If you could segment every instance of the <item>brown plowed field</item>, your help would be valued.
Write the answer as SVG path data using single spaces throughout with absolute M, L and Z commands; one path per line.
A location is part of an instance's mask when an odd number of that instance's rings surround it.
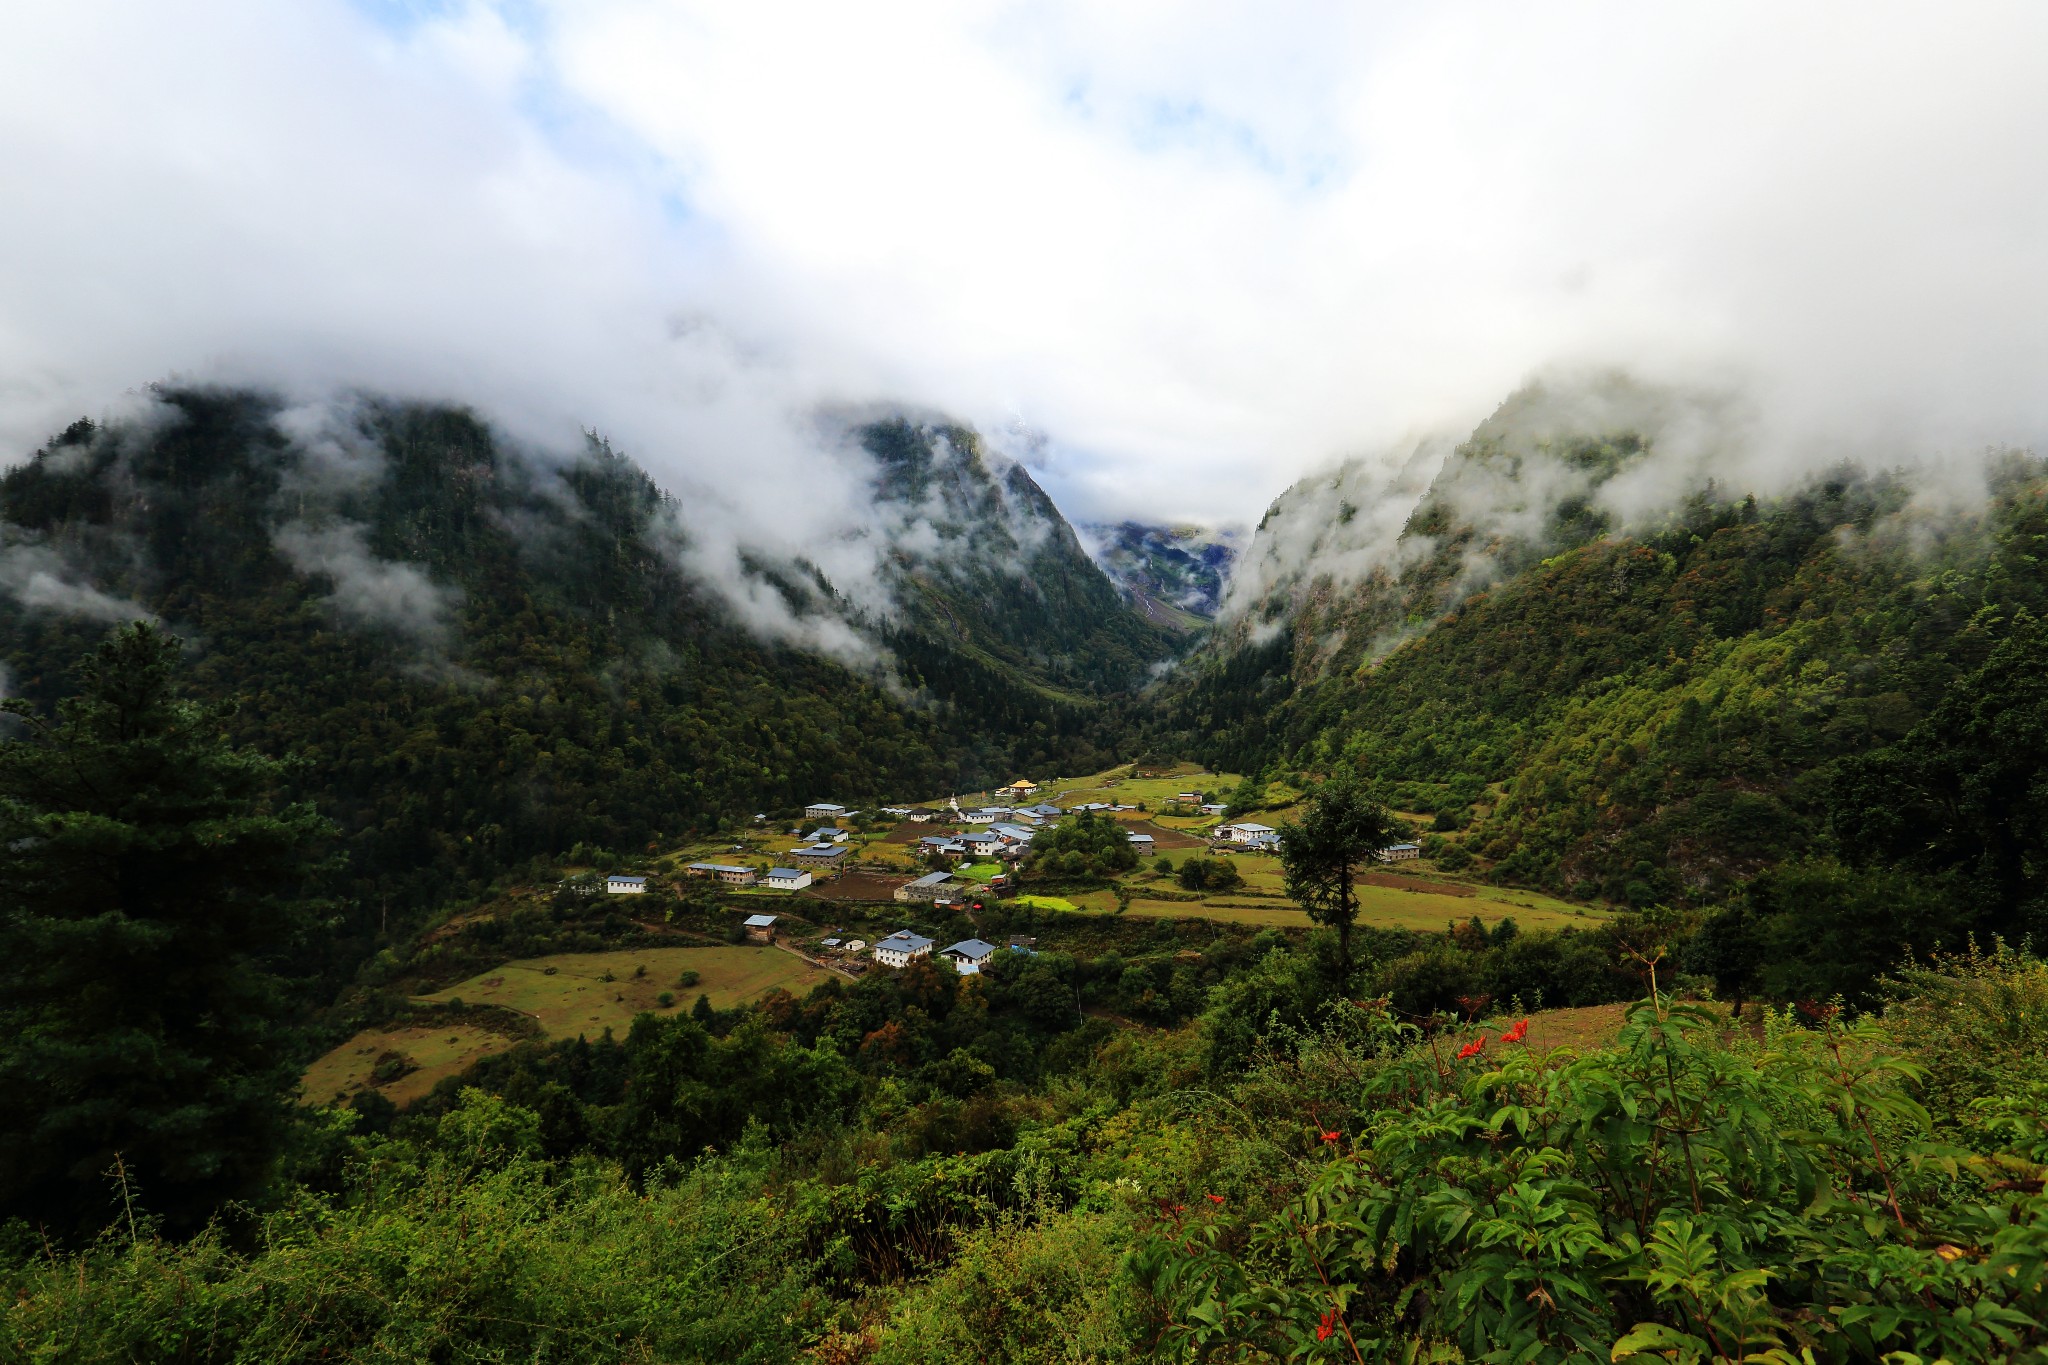
M 819 899 L 851 901 L 892 901 L 897 888 L 907 883 L 912 878 L 853 871 L 822 883 L 815 882 L 799 894 Z
M 1153 835 L 1156 849 L 1193 849 L 1206 847 L 1208 840 L 1184 832 L 1164 827 L 1148 819 L 1126 821 L 1129 830 Z

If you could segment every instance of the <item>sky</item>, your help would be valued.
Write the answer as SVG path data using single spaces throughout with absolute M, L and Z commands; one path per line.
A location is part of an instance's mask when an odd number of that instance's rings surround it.
M 1780 466 L 2038 444 L 2048 428 L 2048 84 L 2048 6 L 2033 4 L 1254 3 L 690 0 L 12 0 L 0 49 L 0 461 L 17 459 L 75 415 L 117 413 L 157 379 L 257 383 L 306 399 L 353 389 L 467 402 L 536 448 L 568 450 L 593 429 L 744 533 L 806 544 L 859 515 L 860 464 L 817 414 L 880 402 L 954 414 L 1027 462 L 1072 518 L 1247 522 L 1307 471 L 1471 426 L 1530 376 L 1604 367 L 1741 395 L 1755 444 Z

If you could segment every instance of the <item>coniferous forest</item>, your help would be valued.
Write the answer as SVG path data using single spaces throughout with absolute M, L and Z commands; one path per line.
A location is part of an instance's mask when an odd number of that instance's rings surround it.
M 151 422 L 73 425 L 1 479 L 0 999 L 0 1350 L 30 1361 L 1970 1361 L 2048 1359 L 2048 815 L 2048 474 L 2027 456 L 2000 460 L 1981 503 L 1934 509 L 1905 477 L 1842 469 L 1770 497 L 1702 482 L 1644 521 L 1614 523 L 1593 493 L 1657 453 L 1640 432 L 1596 430 L 1530 447 L 1497 421 L 1453 453 L 1383 560 L 1347 578 L 1310 566 L 1190 635 L 1155 627 L 1091 561 L 1048 497 L 965 427 L 889 417 L 858 427 L 878 516 L 903 527 L 882 600 L 854 600 L 804 559 L 750 561 L 738 589 L 706 578 L 702 515 L 596 436 L 573 462 L 538 458 L 464 410 L 361 400 L 317 443 L 264 394 L 169 388 Z M 770 907 L 840 940 L 901 931 L 989 954 L 844 970 L 728 997 L 686 970 L 619 1027 L 565 1029 L 474 994 L 533 962 L 695 950 L 792 961 L 795 942 L 749 943 L 743 917 L 771 904 L 686 868 L 828 801 L 843 805 L 856 871 Z M 900 811 L 1012 782 L 1110 773 L 1225 791 L 1047 819 L 1001 886 L 924 903 L 853 896 Z M 400 1103 L 384 1093 L 419 1061 L 394 1049 L 347 1099 L 307 1089 L 315 1060 L 396 1032 L 490 1044 Z M 1365 893 L 1388 886 L 1557 907 L 1548 921 L 1395 922 Z M 1304 484 L 1263 529 L 1351 526 L 1357 507 Z M 1276 856 L 1229 847 L 1224 825 L 1276 826 Z M 1523 500 L 1510 526 L 1469 495 L 1481 477 Z M 647 877 L 633 896 L 604 894 L 604 873 Z

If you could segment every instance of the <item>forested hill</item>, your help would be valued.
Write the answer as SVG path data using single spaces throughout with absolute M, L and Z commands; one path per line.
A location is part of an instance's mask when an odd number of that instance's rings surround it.
M 2048 488 L 2039 462 L 2014 456 L 1995 467 L 1990 503 L 1968 514 L 1926 512 L 1899 480 L 1839 471 L 1775 500 L 1702 484 L 1677 507 L 1628 534 L 1610 531 L 1600 492 L 1607 481 L 1660 458 L 1644 431 L 1598 427 L 1521 442 L 1495 422 L 1458 448 L 1377 548 L 1344 530 L 1390 514 L 1345 496 L 1364 482 L 1356 469 L 1300 486 L 1277 504 L 1246 562 L 1265 565 L 1262 593 L 1174 687 L 1163 722 L 1182 747 L 1229 767 L 1322 769 L 1354 758 L 1400 807 L 1432 813 L 1455 858 L 1473 856 L 1501 880 L 1631 903 L 1712 902 L 1763 870 L 1809 856 L 1904 867 L 1940 880 L 1977 927 L 2009 932 L 2032 925 L 2042 907 L 2044 842 L 2030 792 L 2048 748 L 2036 679 L 2048 674 L 2037 622 L 2048 612 Z
M 954 424 L 919 425 L 899 417 L 866 424 L 859 432 L 861 443 L 879 464 L 876 498 L 887 510 L 913 516 L 928 536 L 900 541 L 894 555 L 898 596 L 908 626 L 890 638 L 897 651 L 915 660 L 927 683 L 957 698 L 971 690 L 992 689 L 995 703 L 1019 676 L 1054 690 L 1074 689 L 1095 695 L 1131 692 L 1166 653 L 1165 634 L 1147 623 L 1083 549 L 1071 527 L 1023 467 L 991 457 L 974 431 Z M 978 665 L 986 671 L 978 678 L 966 672 Z
M 877 498 L 933 550 L 899 552 L 889 567 L 903 606 L 894 614 L 852 607 L 809 565 L 758 560 L 749 568 L 792 607 L 877 646 L 866 669 L 757 637 L 684 568 L 691 515 L 602 442 L 561 467 L 512 453 L 476 415 L 446 408 L 368 403 L 353 409 L 348 431 L 311 438 L 261 395 L 167 390 L 149 420 L 104 429 L 80 422 L 0 481 L 0 660 L 9 690 L 46 703 L 70 688 L 66 668 L 116 619 L 146 610 L 190 641 L 200 697 L 235 704 L 236 738 L 301 758 L 300 789 L 347 830 L 348 892 L 360 918 L 402 912 L 578 842 L 618 849 L 758 810 L 977 787 L 1020 770 L 1099 766 L 1117 740 L 1119 695 L 1164 653 L 1163 637 L 1129 611 L 1022 469 L 994 470 L 968 433 L 885 421 L 859 433 L 882 460 Z

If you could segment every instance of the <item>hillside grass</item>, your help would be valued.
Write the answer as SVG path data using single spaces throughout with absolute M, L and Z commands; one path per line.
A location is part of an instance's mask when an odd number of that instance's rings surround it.
M 551 1037 L 598 1036 L 606 1027 L 623 1036 L 636 1014 L 688 1010 L 699 994 L 708 995 L 715 1009 L 748 1003 L 779 987 L 801 995 L 832 975 L 784 950 L 765 946 L 621 948 L 602 952 L 558 954 L 506 963 L 422 998 L 437 1003 L 453 1000 L 501 1005 L 536 1019 Z M 699 973 L 699 983 L 686 988 L 677 982 L 686 969 Z M 672 993 L 673 1003 L 665 1009 L 658 1000 L 662 992 Z
M 375 1089 L 400 1107 L 424 1096 L 443 1078 L 459 1074 L 486 1056 L 509 1049 L 517 1040 L 467 1023 L 365 1030 L 329 1052 L 309 1066 L 302 1079 L 301 1101 L 316 1105 L 345 1102 L 351 1095 L 367 1088 Z M 399 1053 L 416 1068 L 394 1081 L 374 1085 L 372 1075 L 379 1059 L 389 1052 Z

